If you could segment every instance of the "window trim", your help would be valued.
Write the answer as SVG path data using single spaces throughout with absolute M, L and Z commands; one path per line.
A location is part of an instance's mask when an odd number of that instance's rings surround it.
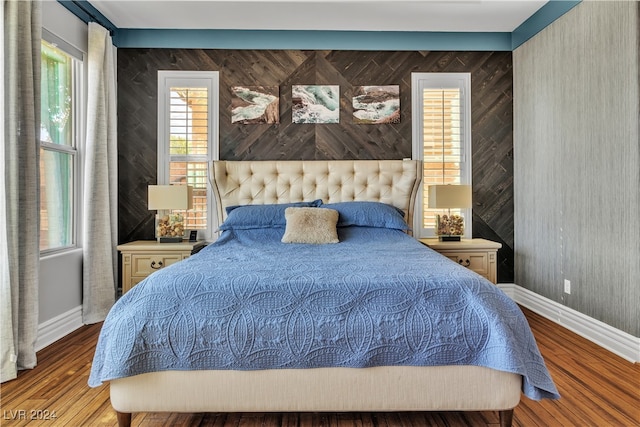
M 462 91 L 463 134 L 461 150 L 460 169 L 460 178 L 461 184 L 472 185 L 472 150 L 471 115 L 471 73 L 414 72 L 411 76 L 412 90 L 412 159 L 424 161 L 423 122 L 423 106 L 422 97 L 423 89 L 435 89 L 457 87 Z M 435 228 L 424 228 L 422 222 L 424 201 L 421 196 L 424 192 L 424 182 L 421 178 L 417 196 L 421 203 L 415 202 L 413 225 L 414 235 L 419 238 L 436 237 Z M 464 238 L 472 238 L 472 208 L 460 210 L 465 220 L 465 227 Z
M 52 44 L 77 60 L 83 62 L 84 55 L 82 51 L 46 29 L 47 28 L 42 28 L 42 34 L 41 38 L 46 41 Z
M 219 160 L 219 71 L 188 71 L 158 70 L 158 127 L 157 132 L 158 136 L 157 145 L 158 152 L 157 161 L 157 185 L 169 184 L 170 173 L 169 169 L 170 155 L 170 133 L 169 106 L 170 87 L 177 86 L 207 87 L 209 95 L 208 123 L 209 127 L 208 138 L 208 150 L 207 155 L 189 156 L 189 160 L 195 160 L 199 157 L 201 161 L 207 161 L 207 226 L 204 236 L 199 235 L 199 239 L 212 240 L 217 226 L 217 219 L 214 219 L 216 209 L 214 195 L 210 183 L 210 167 L 212 160 Z
M 72 80 L 71 84 L 73 93 L 72 112 L 71 116 L 72 124 L 72 146 L 50 143 L 39 140 L 39 147 L 46 151 L 68 154 L 72 156 L 73 178 L 72 195 L 71 244 L 54 248 L 40 249 L 39 253 L 41 258 L 75 250 L 81 247 L 80 241 L 81 235 L 81 192 L 82 188 L 81 175 L 82 158 L 81 159 L 85 114 L 85 67 L 84 54 L 62 39 L 43 28 L 41 40 L 48 42 L 67 54 L 72 58 Z M 40 197 L 40 188 L 38 197 Z

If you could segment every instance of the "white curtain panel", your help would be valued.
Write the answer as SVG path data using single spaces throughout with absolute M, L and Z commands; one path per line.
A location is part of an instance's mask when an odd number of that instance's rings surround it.
M 36 364 L 35 345 L 38 327 L 39 231 L 39 172 L 40 80 L 41 4 L 37 1 L 3 0 L 3 91 L 4 111 L 2 119 L 3 126 L 2 175 L 0 195 L 2 209 L 0 227 L 0 262 L 1 340 L 1 382 L 16 378 L 17 370 L 33 368 Z
M 88 324 L 96 323 L 104 320 L 116 297 L 117 259 L 116 247 L 117 241 L 117 188 L 116 89 L 114 47 L 108 31 L 97 23 L 89 23 L 88 56 L 87 132 L 84 163 L 83 256 L 83 323 Z
M 17 372 L 15 361 L 15 349 L 13 337 L 10 280 L 7 238 L 7 224 L 6 215 L 0 215 L 0 375 L 1 382 L 16 378 Z M 6 212 L 5 169 L 5 137 L 0 152 L 0 205 L 0 212 Z M 0 34 L 0 66 L 4 72 L 5 68 L 4 55 L 4 30 Z M 0 112 L 0 132 L 4 136 L 5 129 L 4 125 L 5 111 L 4 105 Z M 0 83 L 0 99 L 5 99 L 4 86 L 4 77 Z M 0 19 L 3 23 L 4 29 L 4 2 L 0 12 Z

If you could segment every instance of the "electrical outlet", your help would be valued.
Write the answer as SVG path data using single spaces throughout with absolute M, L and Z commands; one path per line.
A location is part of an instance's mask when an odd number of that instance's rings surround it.
M 570 280 L 566 279 L 564 279 L 564 293 L 569 294 L 571 294 L 571 284 Z

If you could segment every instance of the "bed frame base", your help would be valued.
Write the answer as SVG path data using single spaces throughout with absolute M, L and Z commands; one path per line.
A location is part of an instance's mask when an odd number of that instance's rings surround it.
M 246 413 L 259 412 L 300 413 L 304 412 L 317 413 L 465 411 L 497 411 L 500 416 L 500 426 L 511 426 L 514 409 L 520 402 L 522 379 L 520 375 L 476 366 L 448 366 L 428 367 L 394 366 L 392 367 L 291 369 L 247 371 L 222 370 L 218 371 L 164 371 L 110 380 L 110 398 L 120 426 L 131 426 L 131 413 L 163 412 L 168 413 Z
M 504 410 L 498 411 L 500 423 L 500 427 L 511 427 L 513 418 L 514 409 Z M 118 427 L 130 427 L 131 425 L 132 413 L 124 413 L 116 411 L 118 423 Z

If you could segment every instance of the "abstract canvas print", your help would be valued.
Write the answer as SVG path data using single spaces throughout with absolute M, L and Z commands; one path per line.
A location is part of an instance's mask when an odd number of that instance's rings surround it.
M 292 85 L 292 123 L 315 123 L 319 124 L 330 123 L 339 123 L 339 85 Z
M 279 86 L 234 86 L 230 88 L 232 93 L 231 104 L 231 122 L 242 124 L 272 124 L 279 123 Z
M 363 124 L 400 123 L 400 108 L 399 85 L 386 85 L 384 86 L 358 86 L 354 87 L 353 103 L 353 111 L 354 123 L 359 124 Z

